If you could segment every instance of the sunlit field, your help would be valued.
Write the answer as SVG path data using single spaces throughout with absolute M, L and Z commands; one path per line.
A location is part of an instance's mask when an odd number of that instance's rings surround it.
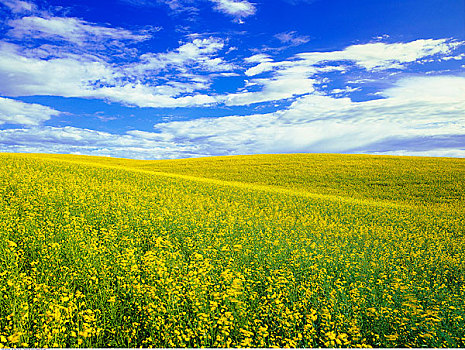
M 2 347 L 405 347 L 465 347 L 465 159 L 308 154 L 244 156 L 162 161 L 143 161 L 64 155 L 0 154 L 0 342 Z

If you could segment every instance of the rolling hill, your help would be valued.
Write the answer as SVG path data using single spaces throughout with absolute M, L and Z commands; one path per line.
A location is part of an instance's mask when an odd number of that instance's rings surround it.
M 2 346 L 43 347 L 351 347 L 464 347 L 465 239 L 465 159 L 322 154 L 291 154 L 221 157 L 176 160 L 148 161 L 67 155 L 35 154 L 0 154 L 0 342 Z

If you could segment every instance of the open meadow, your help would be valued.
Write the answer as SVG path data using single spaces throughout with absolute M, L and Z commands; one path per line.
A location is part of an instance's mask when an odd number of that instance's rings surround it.
M 0 346 L 5 347 L 390 347 L 465 347 L 465 159 L 318 154 L 293 154 L 203 158 L 183 160 L 145 161 L 66 155 L 10 154 L 0 154 Z

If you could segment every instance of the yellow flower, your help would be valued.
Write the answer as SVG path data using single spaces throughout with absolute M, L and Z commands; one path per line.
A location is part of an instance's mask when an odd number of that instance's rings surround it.
M 9 342 L 14 344 L 18 342 L 20 338 L 21 334 L 22 333 L 16 333 L 12 335 L 7 337 L 7 338 Z
M 387 335 L 385 336 L 387 340 L 394 341 L 396 341 L 398 339 L 398 335 L 396 332 L 395 334 Z

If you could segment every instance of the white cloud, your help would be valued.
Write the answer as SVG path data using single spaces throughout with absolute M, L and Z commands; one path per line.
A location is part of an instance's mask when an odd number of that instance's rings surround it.
M 218 100 L 230 106 L 244 105 L 272 101 L 284 100 L 299 95 L 307 94 L 314 91 L 314 80 L 310 79 L 306 77 L 292 74 L 286 74 L 282 75 L 279 75 L 271 79 L 256 79 L 248 84 L 252 86 L 257 85 L 262 86 L 260 91 L 234 93 L 224 96 L 219 96 Z
M 333 71 L 350 69 L 350 66 L 335 65 L 334 61 L 347 60 L 369 69 L 380 69 L 417 61 L 423 58 L 450 54 L 461 43 L 444 40 L 422 40 L 401 44 L 386 44 L 380 43 L 352 46 L 342 51 L 302 53 L 289 60 L 277 62 L 267 55 L 260 54 L 245 58 L 246 64 L 256 64 L 243 72 L 247 76 L 254 77 L 262 73 L 264 77 L 247 80 L 243 88 L 228 94 L 213 94 L 210 89 L 213 79 L 219 75 L 235 75 L 241 68 L 225 60 L 221 55 L 226 50 L 224 41 L 217 38 L 204 38 L 196 38 L 168 52 L 143 54 L 137 61 L 124 64 L 111 63 L 98 55 L 56 51 L 54 56 L 49 56 L 51 48 L 43 47 L 28 49 L 15 44 L 0 42 L 0 94 L 11 96 L 48 95 L 70 97 L 97 98 L 140 107 L 188 107 L 221 104 L 233 106 L 283 100 L 314 93 L 316 83 L 322 79 L 321 75 Z M 75 35 L 70 33 L 70 40 L 81 41 L 80 36 L 92 33 L 106 37 L 130 38 L 133 34 L 119 29 L 111 29 L 69 19 L 72 21 L 57 22 L 60 29 L 44 29 L 41 33 L 65 36 L 69 24 L 79 29 Z M 65 22 L 65 27 L 60 27 Z
M 186 3 L 192 3 L 192 0 L 158 0 L 157 2 L 166 4 L 171 10 L 176 11 L 184 11 L 186 7 Z M 190 6 L 189 9 L 191 9 Z
M 131 69 L 141 73 L 145 72 L 158 71 L 170 68 L 174 68 L 179 70 L 186 71 L 190 68 L 202 69 L 208 71 L 229 71 L 235 68 L 233 65 L 227 63 L 221 58 L 216 56 L 218 52 L 224 48 L 224 41 L 212 37 L 203 39 L 195 39 L 191 42 L 185 43 L 176 49 L 165 53 L 151 53 L 140 56 L 140 62 L 132 66 Z
M 106 40 L 123 40 L 140 41 L 148 39 L 150 37 L 147 33 L 143 34 L 136 34 L 128 30 L 123 29 L 99 26 L 76 18 L 64 17 L 52 17 L 46 18 L 34 16 L 29 16 L 9 21 L 8 25 L 13 28 L 7 34 L 18 39 L 37 39 L 41 38 L 68 41 L 80 45 L 85 45 L 91 42 Z
M 16 0 L 0 0 L 0 4 L 2 4 L 9 8 L 13 13 L 23 13 L 32 12 L 36 10 L 36 8 L 35 4 L 26 1 Z
M 159 133 L 149 132 L 136 130 L 132 130 L 127 132 L 127 134 L 132 136 L 146 140 L 161 141 L 172 141 L 173 139 L 173 135 L 165 133 Z
M 256 10 L 255 5 L 247 0 L 206 0 L 214 5 L 215 10 L 230 16 L 234 17 L 237 22 L 242 23 L 242 19 L 255 14 Z M 149 7 L 158 6 L 161 4 L 168 6 L 171 11 L 176 15 L 188 13 L 193 14 L 198 14 L 199 8 L 192 6 L 199 2 L 198 0 L 119 0 L 136 6 L 142 6 Z
M 74 153 L 152 159 L 215 155 L 270 153 L 315 152 L 362 153 L 443 156 L 465 156 L 465 114 L 465 95 L 461 94 L 465 85 L 465 77 L 438 76 L 434 77 L 414 77 L 402 79 L 390 88 L 383 91 L 384 99 L 361 102 L 354 102 L 347 98 L 334 98 L 313 93 L 299 98 L 286 110 L 274 113 L 243 116 L 232 116 L 160 123 L 155 125 L 155 132 L 134 130 L 122 135 L 69 127 L 60 128 L 38 127 L 0 131 L 0 151 Z M 446 91 L 436 99 L 428 99 L 435 91 Z M 403 95 L 407 91 L 418 91 L 412 96 Z
M 296 31 L 292 31 L 288 32 L 285 32 L 276 34 L 275 37 L 283 43 L 288 44 L 292 46 L 297 46 L 306 43 L 310 41 L 310 37 L 308 36 L 299 36 Z
M 353 92 L 358 91 L 361 89 L 359 88 L 354 88 L 347 86 L 343 89 L 335 89 L 331 90 L 331 94 L 341 95 Z
M 250 76 L 255 76 L 265 72 L 273 71 L 279 64 L 268 59 L 265 59 L 257 65 L 250 68 L 245 71 L 245 75 Z
M 209 0 L 215 4 L 215 9 L 220 12 L 230 15 L 240 20 L 242 18 L 250 16 L 255 14 L 256 10 L 255 6 L 247 0 Z
M 458 55 L 452 56 L 443 57 L 440 59 L 446 61 L 453 60 L 458 60 L 456 61 L 464 60 L 465 58 L 465 53 L 463 53 Z
M 378 70 L 394 68 L 402 69 L 405 64 L 415 62 L 427 57 L 431 57 L 435 55 L 447 55 L 458 46 L 465 44 L 462 42 L 455 42 L 445 39 L 424 39 L 405 43 L 396 43 L 388 44 L 380 42 L 356 45 L 352 45 L 341 51 L 325 52 L 314 52 L 297 54 L 297 57 L 312 65 L 324 62 L 335 61 L 351 61 L 360 66 L 368 70 Z
M 173 143 L 168 140 L 156 139 L 148 133 L 137 131 L 129 132 L 123 135 L 114 134 L 92 130 L 72 127 L 33 127 L 25 129 L 14 129 L 0 130 L 0 152 L 28 152 L 82 154 L 147 159 L 160 159 L 199 156 L 199 149 L 194 145 L 187 146 Z
M 203 94 L 198 94 L 186 96 L 174 97 L 167 94 L 159 93 L 157 93 L 157 88 L 148 87 L 141 84 L 126 84 L 122 86 L 108 87 L 99 88 L 87 93 L 92 97 L 112 100 L 113 101 L 121 102 L 122 104 L 133 105 L 141 107 L 172 107 L 170 108 L 183 107 L 206 106 L 216 103 L 216 99 L 211 96 Z M 174 87 L 174 92 L 177 94 L 179 90 Z
M 80 58 L 76 57 L 68 58 L 57 58 L 46 60 L 33 57 L 27 57 L 19 46 L 12 44 L 0 43 L 0 79 L 3 83 L 0 87 L 0 93 L 9 96 L 44 95 L 51 95 L 69 97 L 92 97 L 93 83 L 97 81 L 111 83 L 120 75 L 109 65 L 104 62 L 98 61 L 90 61 L 86 57 Z
M 296 100 L 287 110 L 265 115 L 231 116 L 220 118 L 206 118 L 183 122 L 162 123 L 155 126 L 160 133 L 170 135 L 173 140 L 185 145 L 197 142 L 204 154 L 210 150 L 211 155 L 229 154 L 278 153 L 307 152 L 377 152 L 389 143 L 391 152 L 416 153 L 426 151 L 460 154 L 465 150 L 463 142 L 465 138 L 465 95 L 461 93 L 465 87 L 465 77 L 440 76 L 402 79 L 392 88 L 385 90 L 386 98 L 362 102 L 353 102 L 348 98 L 335 98 L 314 94 L 309 94 Z M 445 93 L 430 101 L 429 97 L 444 87 Z M 404 96 L 405 88 L 419 93 L 412 96 Z M 408 141 L 422 138 L 424 146 Z M 419 149 L 425 146 L 427 150 Z
M 200 44 L 197 42 L 191 45 L 185 44 L 173 54 L 169 53 L 157 57 L 156 64 L 149 65 L 145 59 L 141 63 L 120 67 L 92 57 L 70 55 L 64 58 L 55 58 L 46 60 L 35 57 L 30 57 L 17 45 L 0 42 L 0 79 L 3 83 L 0 87 L 0 93 L 9 96 L 49 95 L 69 97 L 99 98 L 142 107 L 178 107 L 208 105 L 216 102 L 214 97 L 198 93 L 197 90 L 207 89 L 209 85 L 209 79 L 195 74 L 189 74 L 188 63 L 197 64 L 207 71 L 218 71 L 222 63 L 213 59 L 208 62 L 210 53 L 223 45 L 213 40 L 207 42 L 199 40 Z M 169 66 L 173 66 L 185 74 L 166 75 L 168 82 L 164 84 L 157 84 L 153 80 L 146 83 L 139 82 L 144 78 L 145 70 L 154 69 L 161 69 Z M 179 96 L 183 94 L 190 94 L 187 96 Z
M 269 55 L 265 54 L 255 54 L 255 55 L 245 58 L 244 61 L 248 63 L 258 63 L 269 62 L 273 61 Z
M 240 105 L 284 99 L 311 93 L 315 90 L 314 86 L 318 75 L 324 74 L 333 71 L 347 71 L 348 67 L 341 65 L 330 65 L 334 62 L 350 61 L 368 70 L 379 70 L 393 68 L 403 68 L 403 64 L 414 62 L 426 57 L 446 55 L 459 45 L 464 43 L 453 42 L 443 39 L 439 40 L 419 40 L 408 43 L 388 44 L 378 43 L 351 46 L 341 51 L 300 53 L 294 59 L 277 62 L 273 61 L 269 56 L 261 54 L 254 55 L 246 59 L 246 63 L 259 63 L 245 70 L 245 75 L 252 77 L 262 74 L 268 73 L 269 78 L 252 79 L 248 84 L 262 86 L 262 90 L 251 92 L 245 91 L 229 95 L 225 99 L 225 103 L 231 105 Z M 334 93 L 343 91 L 336 89 Z M 344 92 L 350 92 L 347 88 Z
M 60 115 L 60 112 L 51 108 L 42 105 L 26 103 L 11 99 L 0 97 L 0 124 L 6 123 L 11 124 L 24 125 L 28 126 L 33 125 L 38 125 L 54 116 Z
M 252 76 L 267 72 L 299 66 L 304 67 L 313 67 L 318 66 L 318 70 L 323 69 L 322 64 L 328 64 L 332 62 L 346 61 L 355 63 L 357 65 L 370 71 L 375 70 L 383 70 L 392 68 L 401 69 L 405 69 L 405 64 L 417 62 L 417 63 L 426 58 L 431 58 L 438 54 L 438 60 L 443 56 L 450 54 L 457 47 L 465 44 L 465 42 L 457 42 L 444 39 L 426 39 L 403 43 L 385 44 L 387 43 L 370 43 L 350 46 L 343 50 L 338 51 L 320 52 L 309 52 L 297 54 L 295 59 L 276 62 L 263 55 L 255 55 L 250 58 L 253 62 L 260 63 L 246 70 L 246 75 Z
M 120 1 L 139 7 L 154 7 L 159 6 L 162 4 L 168 6 L 171 11 L 176 15 L 194 14 L 198 12 L 198 9 L 192 5 L 197 0 L 120 0 Z
M 448 103 L 465 102 L 465 85 L 463 76 L 412 76 L 396 83 L 396 85 L 381 92 L 380 95 L 398 100 L 404 100 L 423 101 L 426 103 L 434 102 L 443 103 Z

